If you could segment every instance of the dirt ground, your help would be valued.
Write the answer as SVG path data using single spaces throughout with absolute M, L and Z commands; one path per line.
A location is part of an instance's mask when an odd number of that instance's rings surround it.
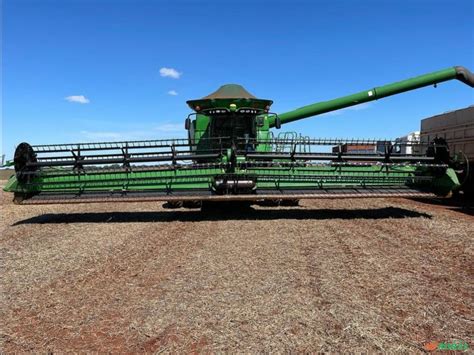
M 165 210 L 157 203 L 25 206 L 12 205 L 10 195 L 1 192 L 1 348 L 5 352 L 91 351 L 110 352 L 234 352 L 397 351 L 421 352 L 428 341 L 467 342 L 473 347 L 474 253 L 473 249 L 474 223 L 473 209 L 399 199 L 303 201 L 300 208 L 256 208 L 251 211 L 222 212 L 221 216 L 197 210 Z
M 1 180 L 8 180 L 9 177 L 14 174 L 14 170 L 12 169 L 0 169 L 0 180 L 3 184 L 4 182 Z

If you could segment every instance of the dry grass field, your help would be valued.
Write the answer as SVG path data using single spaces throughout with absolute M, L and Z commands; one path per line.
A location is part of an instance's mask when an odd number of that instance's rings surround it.
M 8 180 L 9 177 L 15 173 L 13 169 L 0 169 L 0 181 L 3 180 Z
M 473 347 L 473 255 L 474 217 L 471 209 L 399 199 L 303 201 L 300 208 L 256 208 L 251 211 L 232 211 L 218 216 L 197 210 L 165 210 L 157 203 L 27 206 L 17 206 L 10 203 L 11 196 L 1 192 L 1 349 L 5 352 L 86 352 L 272 352 L 361 351 L 422 352 L 427 341 L 468 341 Z

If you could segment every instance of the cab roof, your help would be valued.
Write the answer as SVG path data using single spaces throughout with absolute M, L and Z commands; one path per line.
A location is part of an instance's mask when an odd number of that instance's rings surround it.
M 215 91 L 208 95 L 200 99 L 192 100 L 188 100 L 187 103 L 189 107 L 197 112 L 204 110 L 216 108 L 226 108 L 233 104 L 234 104 L 239 108 L 253 108 L 268 111 L 273 102 L 272 100 L 260 99 L 250 93 L 242 86 L 238 84 L 225 84 Z

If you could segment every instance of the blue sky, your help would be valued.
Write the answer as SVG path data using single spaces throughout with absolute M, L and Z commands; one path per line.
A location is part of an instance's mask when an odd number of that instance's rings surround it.
M 2 81 L 3 86 L 2 119 L 2 151 L 11 159 L 15 145 L 22 141 L 38 144 L 104 140 L 147 139 L 184 136 L 183 122 L 189 111 L 184 101 L 205 96 L 224 83 L 240 83 L 256 96 L 274 100 L 273 111 L 282 112 L 318 101 L 326 100 L 454 65 L 463 65 L 474 71 L 473 34 L 474 1 L 470 0 L 314 1 L 247 1 L 43 0 L 3 0 Z M 425 88 L 343 111 L 285 125 L 282 130 L 301 132 L 314 137 L 340 137 L 393 138 L 418 129 L 421 118 L 474 104 L 473 90 L 458 81 L 442 83 L 437 89 Z

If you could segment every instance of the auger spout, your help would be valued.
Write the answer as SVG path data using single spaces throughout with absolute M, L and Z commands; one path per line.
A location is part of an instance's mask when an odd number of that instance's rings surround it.
M 289 123 L 298 120 L 337 110 L 394 95 L 451 80 L 456 79 L 474 88 L 474 74 L 467 69 L 461 66 L 455 66 L 446 69 L 408 79 L 390 84 L 362 91 L 358 93 L 342 97 L 327 101 L 320 102 L 305 106 L 278 115 L 280 120 L 281 124 Z M 270 117 L 270 127 L 274 127 L 276 122 L 276 117 Z

